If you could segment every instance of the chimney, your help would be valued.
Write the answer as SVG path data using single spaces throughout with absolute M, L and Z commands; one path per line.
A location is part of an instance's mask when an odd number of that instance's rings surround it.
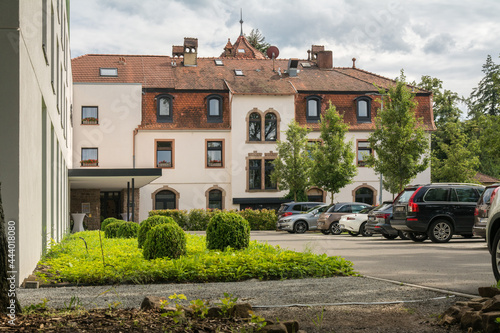
M 323 69 L 333 69 L 333 55 L 332 51 L 319 51 L 317 54 L 317 64 L 318 68 Z
M 311 50 L 312 57 L 311 60 L 317 60 L 318 54 L 319 52 L 324 51 L 324 46 L 322 45 L 312 45 Z
M 184 38 L 184 66 L 197 66 L 197 52 L 198 42 L 197 38 L 186 38 L 188 37 Z
M 298 73 L 298 66 L 299 60 L 297 59 L 290 59 L 288 63 L 288 71 L 289 77 L 296 77 Z

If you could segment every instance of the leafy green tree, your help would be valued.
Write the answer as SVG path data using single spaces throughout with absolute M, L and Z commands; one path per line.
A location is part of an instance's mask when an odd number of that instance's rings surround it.
M 273 161 L 274 169 L 271 175 L 271 181 L 277 182 L 280 190 L 289 190 L 290 194 L 296 202 L 298 197 L 302 197 L 310 183 L 310 177 L 309 177 L 312 161 L 307 150 L 307 135 L 311 130 L 301 126 L 293 120 L 291 121 L 286 132 L 286 141 L 278 141 L 277 144 L 278 157 Z
M 425 133 L 421 119 L 417 119 L 415 111 L 417 104 L 414 99 L 414 95 L 406 84 L 406 78 L 402 70 L 400 77 L 396 79 L 396 84 L 387 90 L 379 88 L 379 93 L 383 95 L 384 107 L 378 110 L 378 114 L 375 120 L 375 130 L 371 134 L 368 139 L 372 148 L 376 154 L 367 158 L 367 164 L 384 177 L 384 188 L 393 194 L 400 191 L 413 179 L 427 168 L 429 161 L 427 155 L 429 142 Z
M 437 153 L 433 152 L 431 163 L 431 177 L 433 182 L 473 182 L 479 166 L 479 157 L 475 154 L 478 150 L 478 141 L 473 137 L 466 135 L 462 123 L 458 121 L 456 122 L 447 122 L 441 130 L 446 133 L 438 140 L 437 145 L 441 153 L 445 155 L 445 158 L 437 158 Z M 443 138 L 447 138 L 446 142 Z
M 470 134 L 476 136 L 479 142 L 479 146 L 475 152 L 479 157 L 480 164 L 479 171 L 483 173 L 496 178 L 500 178 L 500 156 L 498 153 L 500 150 L 500 116 L 482 115 L 476 119 L 470 120 L 467 122 Z
M 264 54 L 266 54 L 267 49 L 271 46 L 269 43 L 265 42 L 265 38 L 258 29 L 252 29 L 249 36 L 245 36 L 249 43 L 258 50 Z
M 322 143 L 315 146 L 312 152 L 312 156 L 314 161 L 311 174 L 311 180 L 314 185 L 322 188 L 330 193 L 332 204 L 335 195 L 344 187 L 352 182 L 352 178 L 357 174 L 357 169 L 354 163 L 355 154 L 353 150 L 353 141 L 346 142 L 345 137 L 348 130 L 348 125 L 343 122 L 343 117 L 337 111 L 334 105 L 330 103 L 329 107 L 326 111 L 325 116 L 321 115 L 320 128 L 320 136 Z
M 496 115 L 500 115 L 500 66 L 494 63 L 490 55 L 488 55 L 482 70 L 485 75 L 481 80 L 476 88 L 474 88 L 470 96 L 467 100 L 467 104 L 469 109 L 469 116 L 476 119 L 480 114 Z
M 417 84 L 417 87 L 425 90 L 432 91 L 433 95 L 433 106 L 434 120 L 437 126 L 450 121 L 456 122 L 461 117 L 461 111 L 457 104 L 463 100 L 457 93 L 442 88 L 443 81 L 429 76 L 421 76 L 421 82 Z

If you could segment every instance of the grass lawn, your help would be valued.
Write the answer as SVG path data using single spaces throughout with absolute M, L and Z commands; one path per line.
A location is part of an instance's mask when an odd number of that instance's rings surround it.
M 187 255 L 175 260 L 165 259 L 145 260 L 137 244 L 137 238 L 126 239 L 116 238 L 110 239 L 104 238 L 104 233 L 97 231 L 85 231 L 69 235 L 60 244 L 54 244 L 48 254 L 43 257 L 39 264 L 49 267 L 47 278 L 58 281 L 85 284 L 102 284 L 131 283 L 138 284 L 172 282 L 182 283 L 189 282 L 217 282 L 240 281 L 254 278 L 262 280 L 355 275 L 351 262 L 339 257 L 332 257 L 310 253 L 295 252 L 252 240 L 248 249 L 219 251 L 207 250 L 205 244 L 205 236 L 187 234 Z M 44 278 L 44 273 L 37 272 L 38 277 Z M 102 241 L 102 250 L 101 252 L 100 234 Z

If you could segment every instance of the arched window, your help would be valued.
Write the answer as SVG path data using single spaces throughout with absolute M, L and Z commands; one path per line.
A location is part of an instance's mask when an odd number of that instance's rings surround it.
M 371 105 L 371 99 L 367 97 L 361 97 L 356 99 L 356 111 L 357 121 L 360 122 L 371 122 L 371 111 L 370 113 Z
M 267 113 L 265 116 L 265 141 L 276 141 L 277 139 L 277 118 L 275 114 L 273 113 Z
M 207 97 L 207 121 L 213 123 L 221 123 L 223 120 L 222 116 L 223 110 L 223 99 L 221 96 L 217 95 L 211 95 Z
M 306 112 L 306 118 L 307 122 L 317 122 L 320 120 L 321 108 L 321 98 L 317 96 L 310 96 L 306 98 L 307 109 Z
M 157 105 L 157 121 L 160 122 L 172 122 L 173 120 L 172 100 L 172 96 L 168 95 L 160 95 L 156 97 Z
M 374 193 L 370 188 L 364 187 L 360 187 L 362 188 L 357 189 L 355 193 L 355 202 L 359 202 L 364 203 L 371 205 L 373 205 L 374 200 Z
M 155 209 L 157 210 L 170 209 L 176 209 L 176 195 L 174 192 L 167 190 L 163 190 L 159 192 L 158 192 L 155 197 Z
M 259 113 L 255 112 L 254 112 L 250 114 L 249 121 L 249 141 L 261 141 L 261 117 Z
M 208 199 L 208 208 L 213 209 L 217 209 L 222 210 L 222 200 L 223 198 L 222 191 L 214 189 L 209 192 Z

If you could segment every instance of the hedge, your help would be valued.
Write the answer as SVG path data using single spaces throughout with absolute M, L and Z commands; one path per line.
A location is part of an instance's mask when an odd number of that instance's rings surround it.
M 187 231 L 206 231 L 209 222 L 212 216 L 213 216 L 221 210 L 203 209 L 193 209 L 189 211 L 185 210 L 153 210 L 149 212 L 149 216 L 153 216 L 158 215 L 172 217 L 177 224 L 183 229 Z M 233 210 L 229 211 L 240 215 L 249 222 L 251 230 L 275 230 L 276 228 L 277 216 L 274 210 L 269 210 L 265 209 L 259 210 L 246 209 L 242 211 L 237 211 Z

